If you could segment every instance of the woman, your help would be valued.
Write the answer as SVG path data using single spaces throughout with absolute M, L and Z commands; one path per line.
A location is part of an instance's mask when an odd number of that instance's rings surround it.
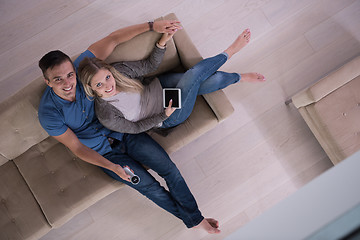
M 106 127 L 111 130 L 126 133 L 140 133 L 156 127 L 161 128 L 168 128 L 173 127 L 185 121 L 191 113 L 198 95 L 209 93 L 226 87 L 239 81 L 265 81 L 265 77 L 260 74 L 254 73 L 239 74 L 217 71 L 222 65 L 249 42 L 251 34 L 250 30 L 246 29 L 225 51 L 214 57 L 208 58 L 201 61 L 193 67 L 184 73 L 171 73 L 160 75 L 158 78 L 154 77 L 144 77 L 145 75 L 154 71 L 160 64 L 166 49 L 166 42 L 174 35 L 165 33 L 154 48 L 149 58 L 140 61 L 124 62 L 115 63 L 110 65 L 96 58 L 87 58 L 82 61 L 78 70 L 79 76 L 83 84 L 85 91 L 89 97 L 95 97 L 95 111 L 100 122 Z M 171 101 L 165 110 L 162 105 L 163 103 L 162 88 L 181 88 L 181 109 L 175 109 L 171 107 L 172 105 Z

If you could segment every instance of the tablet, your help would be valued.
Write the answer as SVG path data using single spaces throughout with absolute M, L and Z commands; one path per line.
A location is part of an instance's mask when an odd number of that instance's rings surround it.
M 163 104 L 164 108 L 168 107 L 169 103 L 169 102 L 172 98 L 172 107 L 178 109 L 182 108 L 181 107 L 181 89 L 177 88 L 164 88 L 163 91 Z

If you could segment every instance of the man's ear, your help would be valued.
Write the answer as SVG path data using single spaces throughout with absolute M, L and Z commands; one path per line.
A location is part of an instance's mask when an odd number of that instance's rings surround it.
M 45 78 L 43 78 L 45 83 L 50 87 L 51 87 L 50 83 L 50 79 L 49 81 L 48 79 L 44 77 Z

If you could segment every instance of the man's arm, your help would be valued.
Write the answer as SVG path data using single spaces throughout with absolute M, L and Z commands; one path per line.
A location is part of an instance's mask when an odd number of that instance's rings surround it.
M 111 34 L 104 38 L 98 41 L 91 45 L 88 49 L 99 59 L 104 60 L 111 54 L 115 47 L 121 43 L 125 42 L 140 34 L 150 30 L 148 22 L 147 23 L 139 24 L 123 28 L 111 33 Z M 180 22 L 172 20 L 161 20 L 159 21 L 155 21 L 153 27 L 155 32 L 164 33 L 172 33 L 178 29 L 181 29 Z
M 80 141 L 69 127 L 66 132 L 58 136 L 52 136 L 57 140 L 69 148 L 76 156 L 85 161 L 92 164 L 108 169 L 112 171 L 118 175 L 124 180 L 129 181 L 130 176 L 126 174 L 123 168 L 119 165 L 113 163 L 105 158 L 95 151 L 84 145 Z

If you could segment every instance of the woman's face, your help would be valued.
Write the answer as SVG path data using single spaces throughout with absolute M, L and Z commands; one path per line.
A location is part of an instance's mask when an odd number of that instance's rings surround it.
M 97 93 L 97 95 L 103 98 L 107 98 L 113 96 L 117 93 L 115 80 L 111 72 L 107 69 L 100 69 L 93 77 L 90 83 L 90 88 Z

